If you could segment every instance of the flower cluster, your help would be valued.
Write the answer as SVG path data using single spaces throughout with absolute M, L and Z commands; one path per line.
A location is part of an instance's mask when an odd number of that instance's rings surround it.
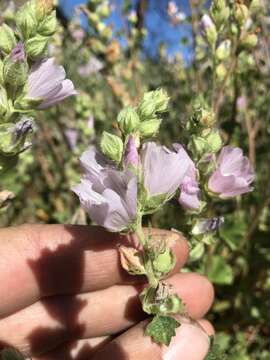
M 142 216 L 156 212 L 171 199 L 177 195 L 179 203 L 191 218 L 192 225 L 191 234 L 198 240 L 204 241 L 220 227 L 224 221 L 223 217 L 205 218 L 208 197 L 226 199 L 251 191 L 251 184 L 254 179 L 254 173 L 248 159 L 244 157 L 241 149 L 228 146 L 223 147 L 218 156 L 217 154 L 222 146 L 218 131 L 214 126 L 213 114 L 206 108 L 196 107 L 187 127 L 192 135 L 188 144 L 189 154 L 182 144 L 176 143 L 170 149 L 146 139 L 156 134 L 161 123 L 161 113 L 167 110 L 168 102 L 168 95 L 160 89 L 145 94 L 136 108 L 125 108 L 119 113 L 118 122 L 122 137 L 104 131 L 99 150 L 91 146 L 83 154 L 80 159 L 83 173 L 80 183 L 71 188 L 79 197 L 82 206 L 94 223 L 114 232 L 135 232 L 140 242 L 139 248 L 120 246 L 122 266 L 132 274 L 146 274 L 149 284 L 140 296 L 144 311 L 155 316 L 153 321 L 156 322 L 161 316 L 169 317 L 184 310 L 181 301 L 172 290 L 160 292 L 162 285 L 162 278 L 174 267 L 174 256 L 161 240 L 153 243 L 150 236 L 146 236 L 142 230 Z M 146 333 L 151 335 L 151 325 L 147 328 Z M 196 213 L 196 223 L 192 218 Z
M 0 61 L 0 156 L 0 171 L 4 171 L 14 165 L 19 154 L 28 148 L 31 143 L 29 137 L 36 127 L 32 117 L 35 110 L 42 110 L 60 102 L 66 98 L 76 94 L 73 84 L 66 76 L 65 70 L 60 66 L 56 64 L 54 58 L 47 58 L 47 48 L 49 40 L 56 30 L 56 14 L 53 8 L 52 1 L 32 0 L 21 7 L 15 15 L 16 25 L 14 29 L 5 23 L 0 26 L 0 48 L 1 52 Z

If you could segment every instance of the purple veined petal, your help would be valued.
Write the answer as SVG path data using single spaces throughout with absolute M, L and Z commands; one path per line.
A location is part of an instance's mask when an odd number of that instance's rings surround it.
M 31 98 L 43 99 L 43 102 L 39 105 L 38 109 L 43 109 L 55 104 L 61 101 L 70 96 L 75 95 L 77 93 L 72 82 L 66 78 L 66 74 L 64 68 L 54 63 L 54 58 L 49 58 L 37 62 L 32 66 L 28 80 L 27 86 L 28 86 L 27 92 L 27 96 Z
M 137 168 L 139 164 L 139 157 L 136 145 L 134 140 L 132 136 L 129 136 L 126 146 L 124 156 L 124 163 L 125 167 L 128 167 L 130 165 L 134 167 L 135 168 Z
M 18 42 L 16 46 L 12 49 L 10 56 L 12 62 L 17 63 L 22 63 L 26 61 L 25 51 L 24 50 L 24 46 L 22 42 L 20 42 L 22 41 Z
M 66 129 L 64 132 L 69 146 L 72 151 L 75 147 L 76 147 L 78 138 L 78 131 L 75 129 Z
M 93 221 L 111 231 L 121 231 L 127 229 L 130 225 L 136 221 L 137 211 L 137 178 L 130 171 L 119 171 L 110 163 L 93 147 L 89 147 L 80 159 L 84 170 L 84 175 L 81 179 L 80 183 L 72 188 L 72 189 L 79 197 L 82 206 L 89 215 Z
M 211 191 L 218 194 L 222 198 L 228 198 L 243 194 L 251 191 L 253 189 L 249 186 L 255 178 L 255 174 L 250 163 L 248 158 L 244 156 L 242 150 L 239 148 L 234 148 L 229 146 L 225 146 L 222 150 L 218 158 L 217 164 L 217 169 L 213 173 L 210 178 L 208 182 L 208 186 Z
M 144 178 L 144 185 L 149 194 L 152 196 L 163 194 L 171 195 L 175 192 L 185 175 L 189 165 L 188 159 L 183 154 L 180 150 L 178 153 L 169 150 L 165 147 L 159 146 L 152 142 L 144 143 L 142 150 L 142 159 Z
M 198 193 L 190 194 L 183 191 L 181 191 L 179 198 L 179 202 L 182 207 L 187 210 L 195 210 L 199 209 L 200 205 L 200 202 L 198 197 Z

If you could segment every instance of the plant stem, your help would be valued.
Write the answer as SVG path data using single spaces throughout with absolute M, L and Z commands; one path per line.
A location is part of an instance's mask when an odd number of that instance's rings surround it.
M 142 228 L 141 219 L 140 219 L 137 226 L 136 233 L 141 245 L 143 246 L 143 256 L 145 269 L 149 284 L 151 287 L 155 288 L 158 286 L 158 282 L 159 282 L 155 275 L 153 268 L 151 259 L 149 255 L 149 250 L 148 245 L 147 238 L 144 233 Z

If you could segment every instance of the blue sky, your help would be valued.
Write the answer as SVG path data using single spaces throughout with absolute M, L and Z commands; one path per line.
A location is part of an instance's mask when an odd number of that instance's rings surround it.
M 186 38 L 190 40 L 191 36 L 190 37 L 191 32 L 190 25 L 185 24 L 174 27 L 170 25 L 166 16 L 166 7 L 168 0 L 149 0 L 149 3 L 145 21 L 149 34 L 146 38 L 144 44 L 147 52 L 154 56 L 158 45 L 162 40 L 167 46 L 167 53 L 171 55 L 180 50 L 186 61 L 188 59 L 190 52 L 186 45 L 185 46 L 181 45 L 180 40 L 182 38 Z M 60 4 L 66 14 L 70 16 L 72 15 L 74 7 L 86 1 L 82 0 L 60 0 Z M 115 0 L 110 2 L 115 4 L 116 8 L 109 20 L 113 25 L 116 30 L 120 26 L 119 9 L 123 0 Z M 179 10 L 189 15 L 188 0 L 176 0 Z M 157 8 L 157 1 L 159 6 L 159 12 Z M 162 9 L 162 14 L 160 14 L 160 9 Z

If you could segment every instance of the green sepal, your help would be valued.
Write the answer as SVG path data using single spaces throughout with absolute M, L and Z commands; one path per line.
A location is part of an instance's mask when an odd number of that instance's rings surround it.
M 54 10 L 49 16 L 45 17 L 45 18 L 39 25 L 37 30 L 40 35 L 45 36 L 51 36 L 55 33 L 57 26 L 56 10 L 55 12 Z
M 25 44 L 25 50 L 27 54 L 27 56 L 31 58 L 31 59 L 35 59 L 39 58 L 43 56 L 47 48 L 48 43 L 49 39 L 48 37 L 45 37 L 41 35 L 37 34 L 36 36 L 27 40 Z
M 3 75 L 4 81 L 5 83 L 10 85 L 15 89 L 17 89 L 25 84 L 28 74 L 28 65 L 26 61 L 22 62 L 14 62 L 11 58 L 10 56 L 4 60 Z
M 38 25 L 37 20 L 35 14 L 35 8 L 31 2 L 28 2 L 20 8 L 17 13 L 15 18 L 16 20 L 16 25 L 20 32 L 24 40 L 26 40 L 36 34 L 37 26 Z
M 147 326 L 145 330 L 145 335 L 150 336 L 156 343 L 161 344 L 165 344 L 167 347 L 170 344 L 172 337 L 176 335 L 175 329 L 181 325 L 180 323 L 173 318 L 168 316 L 164 316 L 156 315 L 152 320 Z
M 120 163 L 123 153 L 123 142 L 120 137 L 116 136 L 105 131 L 102 134 L 100 145 L 102 153 L 110 159 L 116 162 L 116 163 Z
M 4 53 L 9 54 L 16 44 L 16 40 L 14 32 L 9 26 L 4 23 L 1 27 L 0 25 L 0 48 Z
M 117 120 L 120 130 L 126 135 L 127 135 L 133 132 L 138 126 L 140 122 L 140 120 L 136 110 L 130 107 L 127 107 L 120 111 L 118 115 Z
M 168 198 L 167 194 L 163 194 L 157 195 L 150 197 L 148 197 L 146 190 L 143 189 L 141 193 L 141 197 L 140 201 L 142 206 L 143 212 L 145 214 L 149 214 L 153 213 L 162 207 L 162 206 L 168 199 Z
M 30 98 L 22 96 L 21 96 L 15 101 L 14 106 L 14 111 L 17 112 L 23 112 L 33 110 L 35 109 L 42 103 L 43 99 L 41 98 Z
M 153 119 L 147 120 L 140 123 L 138 127 L 138 130 L 141 136 L 141 137 L 145 138 L 155 136 L 159 130 L 161 123 L 162 120 L 157 118 L 155 118 Z
M 23 360 L 26 358 L 23 355 L 16 350 L 12 348 L 4 348 L 0 353 L 1 360 Z

